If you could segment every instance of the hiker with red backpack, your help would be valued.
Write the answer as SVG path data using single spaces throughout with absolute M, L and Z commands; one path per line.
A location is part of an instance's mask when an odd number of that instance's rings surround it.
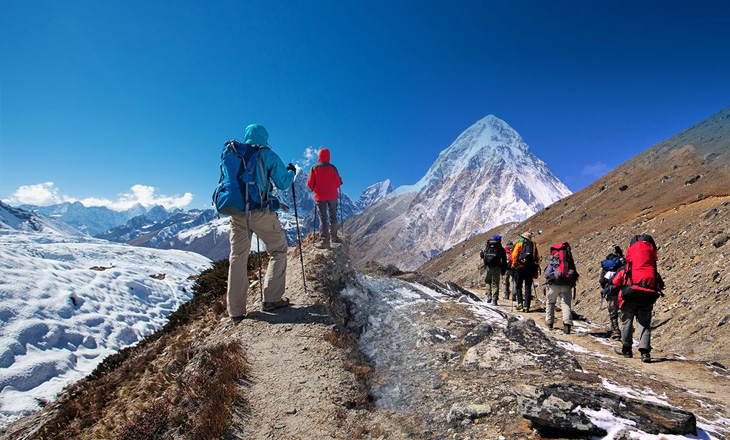
M 624 267 L 626 262 L 622 250 L 618 245 L 614 245 L 614 252 L 607 255 L 605 259 L 601 261 L 601 269 L 599 279 L 599 283 L 601 287 L 601 298 L 606 300 L 608 314 L 610 325 L 610 329 L 607 336 L 615 340 L 621 340 L 621 332 L 618 321 L 619 313 L 619 287 L 615 286 L 612 282 L 619 270 Z
M 486 301 L 494 305 L 498 305 L 500 278 L 505 272 L 507 267 L 507 259 L 505 249 L 502 247 L 500 235 L 495 235 L 487 241 L 485 249 L 480 253 L 486 269 L 486 276 L 485 280 L 486 286 Z
M 505 299 L 509 300 L 511 295 L 513 302 L 516 294 L 516 288 L 514 284 L 515 271 L 513 268 L 513 263 L 511 257 L 512 250 L 514 249 L 514 245 L 512 241 L 508 241 L 505 246 L 505 250 L 507 261 L 507 268 L 503 276 L 504 282 Z
M 532 232 L 527 232 L 522 234 L 518 242 L 513 249 L 511 257 L 516 274 L 516 280 L 517 310 L 522 311 L 529 312 L 532 295 L 532 289 L 533 279 L 537 276 L 540 259 L 536 244 L 532 240 Z M 524 304 L 523 301 L 523 284 L 524 286 Z
M 627 358 L 633 357 L 632 349 L 633 341 L 633 320 L 636 319 L 639 332 L 639 343 L 638 347 L 642 362 L 651 362 L 651 323 L 653 306 L 659 296 L 663 296 L 664 283 L 657 270 L 657 248 L 653 239 L 649 234 L 633 236 L 625 256 L 626 264 L 614 277 L 612 283 L 621 289 L 619 295 L 619 303 L 621 326 L 621 336 L 622 348 L 615 351 Z
M 320 231 L 321 231 L 322 242 L 318 247 L 326 249 L 330 249 L 330 240 L 339 244 L 338 232 L 337 211 L 338 189 L 343 183 L 336 167 L 330 163 L 330 152 L 326 147 L 320 150 L 318 157 L 319 162 L 312 167 L 308 177 L 308 186 L 314 193 L 314 198 L 321 225 Z
M 570 334 L 572 325 L 571 297 L 572 291 L 576 284 L 579 277 L 572 254 L 570 246 L 568 242 L 561 242 L 550 247 L 550 260 L 545 272 L 545 281 L 547 285 L 547 301 L 545 313 L 545 322 L 549 329 L 553 329 L 555 304 L 559 297 L 561 300 L 561 304 L 563 323 L 563 330 L 565 334 Z

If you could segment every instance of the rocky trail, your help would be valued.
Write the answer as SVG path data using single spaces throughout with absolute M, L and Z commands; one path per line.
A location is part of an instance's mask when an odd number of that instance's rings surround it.
M 561 390 L 577 387 L 579 393 L 606 392 L 619 401 L 615 405 L 639 404 L 638 413 L 661 419 L 657 408 L 670 408 L 677 420 L 638 425 L 626 414 L 585 410 L 599 430 L 582 438 L 730 438 L 730 373 L 720 364 L 682 358 L 668 350 L 655 350 L 652 364 L 617 356 L 613 351 L 614 341 L 605 338 L 600 327 L 578 320 L 571 335 L 545 329 L 540 312 L 520 313 L 513 311 L 508 303 L 495 307 L 479 302 L 480 290 L 468 291 L 411 273 L 393 277 L 377 267 L 367 275 L 354 272 L 346 256 L 346 243 L 331 250 L 317 250 L 309 237 L 304 244 L 307 290 L 303 287 L 297 250 L 290 253 L 286 295 L 292 299 L 294 306 L 275 313 L 254 312 L 252 318 L 236 326 L 228 323 L 221 327 L 244 343 L 250 365 L 249 376 L 240 388 L 232 426 L 226 438 L 297 439 L 320 438 L 434 439 L 535 438 L 550 434 L 524 418 L 537 388 L 558 384 Z M 670 434 L 660 429 L 681 424 L 684 411 L 691 412 L 693 424 L 696 416 L 697 434 Z M 552 438 L 575 438 L 567 430 L 552 432 Z M 250 296 L 252 311 L 257 307 L 258 290 Z M 546 418 L 551 412 L 541 408 Z

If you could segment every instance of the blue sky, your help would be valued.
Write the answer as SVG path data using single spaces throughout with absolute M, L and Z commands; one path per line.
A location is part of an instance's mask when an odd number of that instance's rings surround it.
M 263 123 L 270 131 L 270 143 L 285 162 L 304 161 L 304 149 L 327 147 L 345 182 L 344 190 L 355 199 L 366 186 L 389 177 L 395 185 L 415 183 L 443 150 L 467 127 L 491 113 L 517 129 L 533 151 L 574 192 L 635 154 L 730 105 L 730 7 L 727 2 L 482 1 L 444 2 L 417 1 L 319 2 L 269 1 L 41 1 L 23 2 L 0 0 L 0 199 L 17 201 L 39 198 L 121 201 L 163 201 L 169 205 L 206 208 L 218 178 L 219 153 L 225 139 L 241 137 L 246 124 Z

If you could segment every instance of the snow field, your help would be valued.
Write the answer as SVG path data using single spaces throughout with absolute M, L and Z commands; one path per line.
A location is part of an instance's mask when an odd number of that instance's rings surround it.
M 0 230 L 0 299 L 2 306 L 0 313 L 0 427 L 37 409 L 40 401 L 51 400 L 66 386 L 88 375 L 106 356 L 135 343 L 164 325 L 168 315 L 191 297 L 189 276 L 197 274 L 211 265 L 207 258 L 193 253 L 140 248 L 93 239 L 36 233 Z

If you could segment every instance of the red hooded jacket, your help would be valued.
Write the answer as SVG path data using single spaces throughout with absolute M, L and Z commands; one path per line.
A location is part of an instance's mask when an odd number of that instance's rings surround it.
M 315 201 L 326 201 L 338 199 L 338 189 L 343 183 L 341 178 L 335 166 L 330 163 L 330 153 L 328 149 L 324 148 L 319 153 L 319 162 L 312 167 L 308 177 L 308 186 L 314 193 L 314 197 Z

